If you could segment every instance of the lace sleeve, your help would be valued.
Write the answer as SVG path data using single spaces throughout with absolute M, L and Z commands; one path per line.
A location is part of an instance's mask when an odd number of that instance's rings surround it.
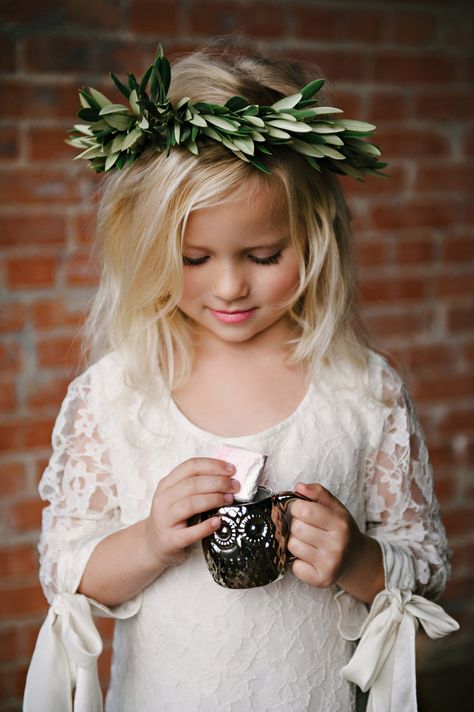
M 90 373 L 86 372 L 71 384 L 57 419 L 53 433 L 53 453 L 39 485 L 40 496 L 51 503 L 43 511 L 43 526 L 39 544 L 40 560 L 40 581 L 50 604 L 58 592 L 74 593 L 79 585 L 84 569 L 93 550 L 101 539 L 120 528 L 120 511 L 117 499 L 117 492 L 106 446 L 102 440 L 91 403 L 91 382 Z
M 367 533 L 379 541 L 383 552 L 387 588 L 410 589 L 432 598 L 438 598 L 444 589 L 449 571 L 449 555 L 445 533 L 433 489 L 432 473 L 422 431 L 418 421 L 410 398 L 399 378 L 392 370 L 386 367 L 383 374 L 383 402 L 387 405 L 383 410 L 384 421 L 380 444 L 369 453 L 366 486 Z

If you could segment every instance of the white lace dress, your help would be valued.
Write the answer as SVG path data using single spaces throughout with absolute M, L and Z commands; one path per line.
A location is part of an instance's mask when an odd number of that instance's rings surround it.
M 413 591 L 430 599 L 442 592 L 449 568 L 446 540 L 433 492 L 431 471 L 422 435 L 413 407 L 399 378 L 378 355 L 371 354 L 371 379 L 386 405 L 368 400 L 359 389 L 338 386 L 329 379 L 312 384 L 295 412 L 283 422 L 258 434 L 224 439 L 193 425 L 164 393 L 161 402 L 145 405 L 140 393 L 124 389 L 120 357 L 111 353 L 72 382 L 55 425 L 52 457 L 40 484 L 41 497 L 48 500 L 40 543 L 42 585 L 52 609 L 46 643 L 39 639 L 34 672 L 30 671 L 27 687 L 31 696 L 52 698 L 41 686 L 38 656 L 44 661 L 51 654 L 65 658 L 64 675 L 69 675 L 66 697 L 74 685 L 86 700 L 84 710 L 99 709 L 94 669 L 97 652 L 88 608 L 116 617 L 111 684 L 106 699 L 106 712 L 304 712 L 348 712 L 354 709 L 355 690 L 350 673 L 340 675 L 354 653 L 354 640 L 363 634 L 368 608 L 345 593 L 311 587 L 287 572 L 284 578 L 267 586 L 248 590 L 229 590 L 216 585 L 209 573 L 199 544 L 191 549 L 185 563 L 167 570 L 135 599 L 110 609 L 75 593 L 90 554 L 102 538 L 147 516 L 157 483 L 183 460 L 195 456 L 213 456 L 224 441 L 268 454 L 265 484 L 275 491 L 293 489 L 297 481 L 321 483 L 346 505 L 361 528 L 379 541 L 384 557 L 387 599 L 379 605 L 381 611 L 403 610 Z M 54 653 L 45 651 L 54 635 Z M 82 659 L 74 644 L 87 656 Z M 82 613 L 75 605 L 81 599 Z

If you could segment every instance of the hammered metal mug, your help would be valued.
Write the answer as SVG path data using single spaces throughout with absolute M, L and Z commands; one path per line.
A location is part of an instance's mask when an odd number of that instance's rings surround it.
M 288 519 L 288 506 L 293 499 L 309 499 L 294 492 L 274 493 L 266 487 L 259 486 L 254 500 L 247 502 L 236 502 L 209 511 L 201 515 L 202 521 L 216 515 L 221 518 L 221 527 L 202 541 L 203 552 L 210 572 L 213 578 L 219 585 L 234 589 L 242 589 L 266 585 L 282 577 L 289 562 L 294 558 L 288 551 L 287 546 L 290 534 L 290 525 Z

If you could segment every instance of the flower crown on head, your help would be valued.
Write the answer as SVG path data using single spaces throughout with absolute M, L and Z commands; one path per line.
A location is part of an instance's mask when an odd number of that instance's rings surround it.
M 313 80 L 294 95 L 284 97 L 270 106 L 251 104 L 243 96 L 233 96 L 223 106 L 201 101 L 192 103 L 189 97 L 183 97 L 173 105 L 167 96 L 171 77 L 171 68 L 160 43 L 153 62 L 139 82 L 133 74 L 128 74 L 128 87 L 111 72 L 112 80 L 130 105 L 114 103 L 94 88 L 83 88 L 79 92 L 82 108 L 77 114 L 85 123 L 74 125 L 67 143 L 82 150 L 75 158 L 89 160 L 96 173 L 119 168 L 138 159 L 147 148 L 154 148 L 158 153 L 166 151 L 167 157 L 174 146 L 181 146 L 198 156 L 199 147 L 212 141 L 220 143 L 236 156 L 266 173 L 271 172 L 264 161 L 266 155 L 272 155 L 272 148 L 283 146 L 304 155 L 311 167 L 320 172 L 328 170 L 362 180 L 365 174 L 387 175 L 379 171 L 388 164 L 379 160 L 380 148 L 364 139 L 374 133 L 375 126 L 365 122 L 331 117 L 343 112 L 337 108 L 319 105 L 314 97 L 324 84 L 324 79 Z

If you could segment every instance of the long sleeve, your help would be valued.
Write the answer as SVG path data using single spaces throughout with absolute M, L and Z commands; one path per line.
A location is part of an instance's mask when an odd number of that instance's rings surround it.
M 415 632 L 420 623 L 431 638 L 444 636 L 458 629 L 459 625 L 431 600 L 442 595 L 450 570 L 448 545 L 433 487 L 432 473 L 422 432 L 409 396 L 398 375 L 385 365 L 382 372 L 382 427 L 379 442 L 369 450 L 366 465 L 366 532 L 379 542 L 382 550 L 385 576 L 385 589 L 377 595 L 368 614 L 359 618 L 360 625 L 355 625 L 351 617 L 354 606 L 343 591 L 337 595 L 341 614 L 340 631 L 347 639 L 359 641 L 355 654 L 342 671 L 343 677 L 357 684 L 365 691 L 370 690 L 367 712 L 416 712 L 415 649 Z
M 380 443 L 369 452 L 366 470 L 366 532 L 380 542 L 384 556 L 386 588 L 411 589 L 424 596 L 434 599 L 438 598 L 444 589 L 450 569 L 448 547 L 437 501 L 434 494 L 432 472 L 424 439 L 411 399 L 399 378 L 392 370 L 387 367 L 383 370 L 382 397 L 385 406 L 382 410 L 383 425 Z
M 50 606 L 48 616 L 40 632 L 28 674 L 24 703 L 24 712 L 57 709 L 72 710 L 72 691 L 75 687 L 74 712 L 95 712 L 102 709 L 102 699 L 97 677 L 97 659 L 103 647 L 91 614 L 91 609 L 102 615 L 123 618 L 133 616 L 140 608 L 140 595 L 112 609 L 76 592 L 90 556 L 99 542 L 122 527 L 117 491 L 107 448 L 100 434 L 99 411 L 100 396 L 92 389 L 90 369 L 71 384 L 55 424 L 52 440 L 53 452 L 39 486 L 40 496 L 51 503 L 43 511 L 43 526 L 39 544 L 40 558 L 40 581 Z M 57 671 L 53 680 L 51 670 Z

